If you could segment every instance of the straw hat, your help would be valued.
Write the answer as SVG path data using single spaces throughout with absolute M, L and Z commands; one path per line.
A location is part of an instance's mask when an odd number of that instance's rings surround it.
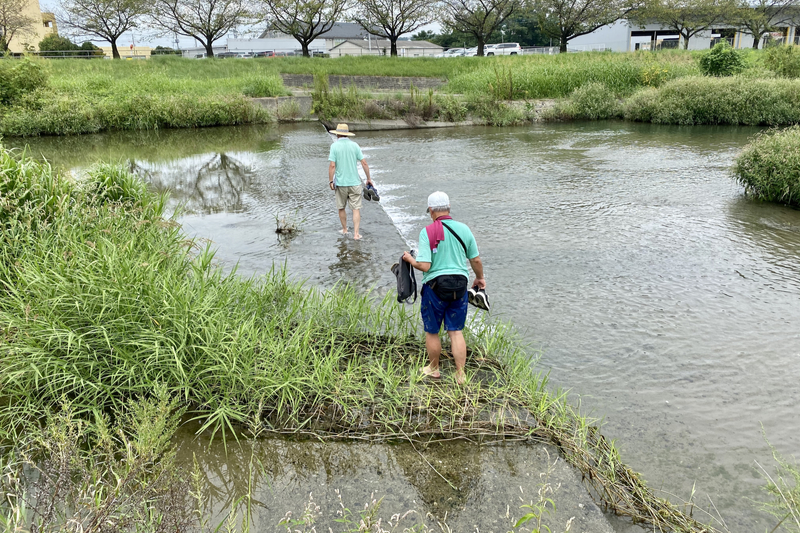
M 343 136 L 354 136 L 354 134 L 349 132 L 348 124 L 341 123 L 337 125 L 336 130 L 329 130 L 330 133 Z

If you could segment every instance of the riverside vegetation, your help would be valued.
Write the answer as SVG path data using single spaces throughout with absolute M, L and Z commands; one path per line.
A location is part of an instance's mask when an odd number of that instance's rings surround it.
M 192 127 L 262 122 L 276 119 L 247 98 L 288 95 L 279 73 L 306 73 L 325 80 L 328 75 L 422 76 L 443 78 L 448 82 L 433 95 L 420 94 L 410 87 L 410 95 L 370 95 L 351 87 L 333 87 L 324 92 L 315 87 L 315 108 L 323 119 L 352 118 L 407 118 L 412 125 L 425 120 L 458 120 L 468 115 L 491 125 L 521 124 L 535 118 L 531 106 L 523 103 L 539 99 L 561 99 L 560 104 L 543 118 L 557 120 L 614 118 L 672 124 L 735 124 L 786 125 L 798 123 L 800 54 L 794 47 L 778 47 L 760 51 L 737 51 L 723 45 L 708 52 L 665 51 L 657 52 L 560 54 L 553 56 L 516 56 L 484 58 L 396 58 L 374 57 L 193 60 L 174 57 L 156 57 L 148 61 L 118 62 L 75 60 L 44 61 L 40 60 L 0 61 L 0 134 L 17 136 L 86 133 L 115 129 L 147 129 Z M 589 94 L 603 110 L 584 107 Z M 294 113 L 284 110 L 279 115 L 293 118 Z M 523 105 L 508 105 L 515 100 Z
M 84 531 L 181 529 L 193 491 L 170 489 L 192 480 L 173 477 L 169 439 L 180 415 L 198 422 L 203 430 L 231 446 L 233 438 L 269 434 L 322 439 L 403 440 L 418 444 L 444 439 L 552 442 L 579 471 L 606 508 L 658 529 L 689 532 L 716 531 L 692 519 L 693 504 L 681 508 L 653 495 L 639 475 L 624 465 L 615 446 L 601 434 L 598 426 L 568 402 L 564 391 L 552 391 L 510 326 L 475 321 L 466 332 L 470 350 L 466 386 L 428 384 L 417 373 L 426 357 L 414 311 L 396 304 L 393 294 L 381 299 L 345 286 L 322 292 L 290 280 L 285 270 L 273 270 L 260 279 L 242 279 L 215 266 L 213 251 L 187 239 L 176 222 L 164 218 L 165 197 L 151 194 L 139 180 L 118 166 L 97 165 L 78 180 L 0 148 L 0 325 L 3 342 L 0 346 L 0 436 L 4 498 L 0 506 L 5 522 L 13 526 L 47 524 L 41 531 L 82 526 Z M 40 477 L 23 475 L 36 467 Z

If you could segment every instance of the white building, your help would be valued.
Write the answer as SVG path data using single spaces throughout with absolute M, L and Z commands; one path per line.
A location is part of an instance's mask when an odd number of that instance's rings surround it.
M 370 39 L 348 39 L 331 48 L 329 52 L 331 57 L 370 55 L 390 55 L 391 47 L 390 41 L 386 39 L 368 38 Z M 443 51 L 443 47 L 434 44 L 427 41 L 406 41 L 398 40 L 396 44 L 399 57 L 430 57 L 439 54 Z
M 650 24 L 643 26 L 622 20 L 600 28 L 589 34 L 574 38 L 568 42 L 568 51 L 597 51 L 606 50 L 622 52 L 668 48 L 683 48 L 683 40 L 678 33 L 659 24 Z M 720 26 L 693 36 L 689 40 L 689 50 L 708 49 L 721 40 L 726 39 L 736 48 L 753 48 L 753 36 L 721 24 Z M 786 42 L 797 44 L 798 34 L 794 26 L 784 26 L 774 33 L 764 37 L 759 47 L 761 48 L 764 41 L 770 38 Z

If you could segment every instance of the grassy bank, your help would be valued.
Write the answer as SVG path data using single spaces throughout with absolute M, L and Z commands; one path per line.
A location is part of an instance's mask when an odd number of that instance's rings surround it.
M 567 402 L 564 392 L 552 391 L 509 326 L 475 322 L 466 333 L 470 348 L 466 386 L 427 383 L 418 376 L 425 357 L 415 312 L 394 302 L 393 294 L 379 300 L 345 286 L 323 292 L 289 280 L 285 271 L 271 271 L 263 279 L 247 280 L 225 275 L 214 265 L 213 252 L 186 239 L 177 223 L 163 219 L 164 199 L 148 193 L 140 182 L 117 167 L 96 166 L 85 179 L 74 181 L 30 160 L 19 160 L 0 148 L 0 225 L 0 325 L 4 341 L 0 346 L 1 443 L 22 439 L 68 402 L 70 416 L 87 422 L 124 411 L 136 397 L 165 405 L 169 397 L 217 438 L 227 439 L 247 425 L 258 432 L 311 437 L 426 442 L 432 439 L 537 440 L 555 444 L 612 510 L 663 529 L 710 532 L 667 501 L 654 497 L 639 476 L 623 464 L 616 449 L 587 418 Z
M 795 126 L 781 131 L 772 131 L 760 134 L 738 155 L 734 168 L 734 176 L 747 192 L 760 200 L 782 203 L 800 208 L 800 127 Z
M 4 98 L 4 84 L 0 84 L 0 134 L 17 136 L 57 135 L 131 129 L 181 128 L 269 121 L 268 113 L 250 103 L 247 97 L 287 95 L 280 73 L 313 74 L 317 75 L 416 76 L 445 78 L 448 82 L 439 92 L 442 96 L 437 106 L 445 116 L 458 116 L 465 111 L 444 96 L 457 94 L 466 112 L 488 117 L 486 123 L 502 125 L 526 121 L 528 116 L 513 113 L 498 103 L 508 100 L 566 98 L 589 85 L 602 85 L 614 99 L 635 97 L 636 106 L 625 113 L 632 120 L 678 123 L 711 123 L 701 110 L 677 116 L 693 97 L 700 109 L 709 92 L 717 89 L 713 82 L 698 82 L 700 52 L 670 51 L 666 52 L 594 53 L 473 58 L 389 58 L 385 57 L 303 58 L 295 57 L 252 60 L 196 60 L 161 56 L 147 61 L 26 61 L 21 69 L 29 76 Z M 744 70 L 736 87 L 763 94 L 776 101 L 785 96 L 772 82 L 795 83 L 788 80 L 773 80 L 783 72 L 769 70 L 761 52 L 744 53 Z M 412 122 L 420 117 L 419 109 L 406 110 L 389 95 L 370 109 L 350 109 L 347 116 L 408 116 Z M 0 62 L 3 81 L 16 78 L 8 73 L 21 63 L 9 60 Z M 563 112 L 559 118 L 584 118 L 581 114 Z M 684 102 L 676 100 L 678 91 L 686 91 Z M 716 94 L 716 102 L 734 95 Z M 773 120 L 791 120 L 782 115 Z M 657 88 L 659 92 L 640 92 Z M 656 97 L 657 103 L 644 101 Z
M 0 75 L 14 77 L 14 71 L 23 71 L 25 75 L 17 77 L 24 88 L 3 101 L 0 97 L 0 135 L 17 136 L 82 134 L 113 130 L 151 130 L 163 128 L 184 128 L 266 122 L 272 119 L 268 113 L 248 100 L 247 96 L 269 96 L 286 93 L 281 80 L 275 73 L 245 68 L 238 62 L 208 62 L 199 72 L 191 62 L 154 60 L 146 62 L 58 61 L 27 60 L 20 62 L 0 61 Z

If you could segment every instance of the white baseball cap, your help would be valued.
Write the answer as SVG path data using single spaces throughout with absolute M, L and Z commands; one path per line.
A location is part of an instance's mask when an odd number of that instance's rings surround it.
M 450 203 L 448 195 L 445 192 L 437 191 L 429 195 L 428 200 L 428 204 L 427 212 L 430 212 L 433 207 L 435 211 L 436 210 L 444 210 L 450 208 Z

